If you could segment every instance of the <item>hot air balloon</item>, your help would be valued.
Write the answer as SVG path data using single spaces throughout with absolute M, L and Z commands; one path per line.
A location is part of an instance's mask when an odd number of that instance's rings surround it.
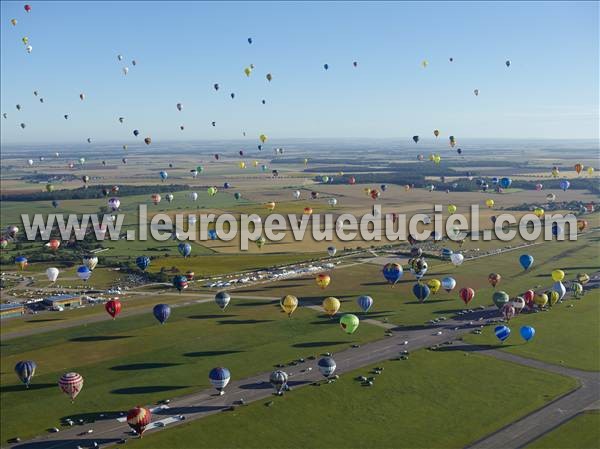
M 473 93 L 474 93 L 475 96 L 478 96 L 479 94 L 479 89 L 474 89 Z
M 416 298 L 422 303 L 430 296 L 430 289 L 427 285 L 419 283 L 415 283 L 412 290 Z
M 356 181 L 355 177 L 351 176 L 348 181 L 350 185 L 354 185 L 356 182 Z
M 117 198 L 110 198 L 108 201 L 108 207 L 109 207 L 114 211 L 118 210 L 120 206 L 120 200 Z
M 216 187 L 212 186 L 207 189 L 208 196 L 215 196 L 218 191 L 218 189 Z
M 141 438 L 147 426 L 150 424 L 152 416 L 150 410 L 143 407 L 138 406 L 128 411 L 126 419 L 127 423 Z
M 22 256 L 18 256 L 13 260 L 15 260 L 15 264 L 22 270 L 28 265 L 28 261 L 26 257 Z
M 31 381 L 31 380 L 35 374 L 35 369 L 36 371 L 37 366 L 35 362 L 31 360 L 23 360 L 25 361 L 20 361 L 15 364 L 14 370 L 17 376 L 21 382 L 25 384 L 28 389 Z
M 239 192 L 235 192 L 234 194 L 234 198 L 237 200 L 239 200 L 241 198 L 241 194 Z
M 327 274 L 321 273 L 320 275 L 319 273 L 315 279 L 315 281 L 319 287 L 323 290 L 323 289 L 327 288 L 327 287 L 331 281 L 331 277 Z
M 428 62 L 427 60 L 423 60 L 421 63 L 421 65 L 424 69 L 425 68 L 428 66 Z
M 160 194 L 156 193 L 151 195 L 151 199 L 154 205 L 158 205 L 162 199 Z
M 266 75 L 266 79 L 270 82 L 272 81 L 272 77 L 271 73 L 269 73 Z
M 359 297 L 358 296 L 357 303 L 358 305 L 362 311 L 366 313 L 372 307 L 373 303 L 373 299 L 369 296 L 364 295 Z
M 48 278 L 48 280 L 52 283 L 56 282 L 57 279 L 59 274 L 59 270 L 58 269 L 54 267 L 51 267 L 46 270 L 46 274 Z
M 253 70 L 249 67 L 245 67 L 247 68 L 244 68 L 244 72 L 247 77 L 249 77 L 251 75 L 252 71 Z
M 98 262 L 98 257 L 93 255 L 87 255 L 82 258 L 83 265 L 93 271 L 96 266 L 97 266 Z
M 512 183 L 512 179 L 507 177 L 504 177 L 499 180 L 499 186 L 504 189 L 506 189 L 510 187 Z
M 552 286 L 552 290 L 557 292 L 559 295 L 559 300 L 563 299 L 566 293 L 566 288 L 562 282 L 560 281 L 556 281 Z
M 419 137 L 420 136 L 416 135 L 412 137 L 412 140 L 416 143 L 418 143 L 419 139 Z
M 105 303 L 105 308 L 108 314 L 114 319 L 121 313 L 122 305 L 119 299 L 115 298 L 110 300 Z
M 453 253 L 450 257 L 450 259 L 452 263 L 454 266 L 458 266 L 461 265 L 464 261 L 464 256 L 460 253 Z
M 181 103 L 177 103 L 176 106 L 177 110 L 180 111 L 182 110 L 182 105 Z
M 324 357 L 318 360 L 317 366 L 320 372 L 325 378 L 329 378 L 335 371 L 336 367 L 336 364 L 333 358 L 329 357 Z
M 329 69 L 329 65 L 328 64 L 324 64 L 323 66 L 325 70 L 328 70 Z
M 326 314 L 331 317 L 336 314 L 339 309 L 341 304 L 339 300 L 337 298 L 333 297 L 327 297 L 322 301 L 322 306 Z
M 538 182 L 535 186 L 535 190 L 537 191 L 541 191 L 543 188 L 543 184 L 539 183 Z
M 78 395 L 81 391 L 83 386 L 84 381 L 83 377 L 79 374 L 74 372 L 69 372 L 62 375 L 58 382 L 59 387 L 62 392 L 69 396 L 72 402 Z
M 140 270 L 145 271 L 150 264 L 151 263 L 151 259 L 149 257 L 145 256 L 140 256 L 136 258 L 136 264 Z
M 10 23 L 14 26 L 16 26 L 18 22 L 17 21 L 17 20 L 13 18 L 13 19 L 10 20 Z
M 500 326 L 495 327 L 494 332 L 496 337 L 502 342 L 504 342 L 510 335 L 511 331 L 509 327 L 504 325 L 500 325 Z
M 0 238 L 0 248 L 5 249 L 8 245 L 8 240 L 5 238 Z
M 584 167 L 583 166 L 581 163 L 576 163 L 574 167 L 578 175 L 580 174 Z
M 446 277 L 442 279 L 441 284 L 442 288 L 448 292 L 452 291 L 455 287 L 456 285 L 456 281 L 454 278 L 450 277 Z
M 280 301 L 280 305 L 284 312 L 288 314 L 288 317 L 291 317 L 292 314 L 296 309 L 298 305 L 298 298 L 292 295 L 285 295 Z
M 263 236 L 261 236 L 254 241 L 254 242 L 260 250 L 264 245 L 265 245 L 266 241 L 265 237 Z
M 252 44 L 253 40 L 250 36 L 247 40 L 249 44 Z
M 180 243 L 178 246 L 178 250 L 181 255 L 185 258 L 187 258 L 191 253 L 191 249 L 192 251 L 191 245 L 188 243 Z
M 490 273 L 488 277 L 488 282 L 495 288 L 498 283 L 499 283 L 501 279 L 501 275 L 496 273 Z
M 265 204 L 265 208 L 270 211 L 274 210 L 274 209 L 276 206 L 275 202 L 269 202 Z
M 564 271 L 557 269 L 558 270 L 553 270 L 551 274 L 552 279 L 556 282 L 562 281 L 565 277 L 565 275 Z
M 594 168 L 590 166 L 590 167 L 587 168 L 587 172 L 589 176 L 592 176 L 594 172 Z
M 150 145 L 152 141 L 150 137 L 146 137 L 144 140 L 144 141 L 146 145 Z
M 340 319 L 340 325 L 342 329 L 348 334 L 353 334 L 359 326 L 360 320 L 356 315 L 352 314 L 344 314 Z
M 231 377 L 230 372 L 227 368 L 217 367 L 212 369 L 209 373 L 209 380 L 213 387 L 219 391 L 219 395 L 224 395 L 224 389 L 229 382 Z
M 564 179 L 560 181 L 559 186 L 563 191 L 565 191 L 570 188 L 570 183 L 568 180 Z
M 263 143 L 265 143 L 267 141 L 268 137 L 264 134 L 260 134 L 259 136 L 259 140 Z
M 61 241 L 57 239 L 51 239 L 44 245 L 47 247 L 51 250 L 54 251 L 58 250 L 61 244 Z
M 581 232 L 582 232 L 588 227 L 588 223 L 586 220 L 582 219 L 578 219 L 577 222 L 577 229 Z
M 459 291 L 459 295 L 465 304 L 466 305 L 468 305 L 474 297 L 475 293 L 474 289 L 470 288 L 466 287 L 468 288 L 463 288 Z
M 434 295 L 438 292 L 441 287 L 442 284 L 441 283 L 438 279 L 430 279 L 427 283 L 427 285 L 429 288 L 432 294 Z
M 577 281 L 582 284 L 584 285 L 588 283 L 590 279 L 589 275 L 586 273 L 578 273 L 576 276 Z
M 510 299 L 508 294 L 506 292 L 502 291 L 498 291 L 493 293 L 492 299 L 497 308 L 500 309 L 506 304 L 508 304 Z
M 175 288 L 180 292 L 188 287 L 188 282 L 186 277 L 182 275 L 176 275 L 173 279 L 172 283 Z
M 500 310 L 502 315 L 507 322 L 516 314 L 516 310 L 512 304 L 511 303 L 507 303 L 502 306 Z
M 82 280 L 85 282 L 91 277 L 92 273 L 92 272 L 87 266 L 83 265 L 77 269 L 77 276 Z
M 287 388 L 288 376 L 285 372 L 280 370 L 276 370 L 271 373 L 269 379 L 270 383 L 275 389 L 277 395 L 281 396 L 286 388 Z
M 543 208 L 539 207 L 538 207 L 534 209 L 534 214 L 537 218 L 541 218 L 544 216 L 545 212 Z
M 577 299 L 581 298 L 582 295 L 583 297 L 583 285 L 578 282 L 572 282 L 571 285 L 571 291 L 573 292 L 573 296 Z
M 313 211 L 313 209 L 309 207 L 305 207 L 303 211 L 304 215 L 310 215 L 308 216 L 312 215 Z
M 215 296 L 215 302 L 219 307 L 221 310 L 225 310 L 231 299 L 230 295 L 226 292 L 218 292 Z
M 451 204 L 447 207 L 449 213 L 452 214 L 454 214 L 456 212 L 457 208 L 455 205 Z
M 392 284 L 396 284 L 400 280 L 403 275 L 403 270 L 401 265 L 397 263 L 389 263 L 384 266 L 383 270 L 383 274 L 385 278 L 388 282 Z
M 519 314 L 526 304 L 525 299 L 522 297 L 518 296 L 518 297 L 513 298 L 510 303 L 513 307 L 515 310 L 515 314 Z
M 538 306 L 537 307 L 541 309 L 542 308 L 548 303 L 549 299 L 549 295 L 548 295 L 544 293 L 539 293 L 534 296 L 533 303 Z M 558 298 L 557 299 L 555 295 L 550 294 L 550 297 L 554 297 L 552 299 L 551 305 L 553 305 L 557 302 Z
M 530 255 L 524 254 L 520 256 L 519 261 L 524 270 L 528 270 L 532 265 L 534 261 L 534 258 Z
M 153 314 L 156 319 L 161 323 L 159 324 L 164 324 L 170 316 L 171 310 L 170 306 L 166 304 L 158 304 L 154 306 L 153 310 Z
M 449 136 L 449 143 L 452 148 L 455 146 L 456 142 L 456 140 L 454 136 Z

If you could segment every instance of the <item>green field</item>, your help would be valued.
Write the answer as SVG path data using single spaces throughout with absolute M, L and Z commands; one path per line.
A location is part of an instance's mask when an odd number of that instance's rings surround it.
M 600 448 L 600 411 L 596 410 L 582 413 L 553 430 L 527 446 L 527 449 L 569 449 L 573 448 L 582 449 L 596 449 Z
M 377 364 L 386 368 L 371 388 L 361 387 L 354 377 L 368 374 L 370 367 L 342 375 L 338 382 L 318 388 L 308 386 L 280 397 L 273 397 L 273 407 L 265 407 L 266 400 L 179 426 L 169 431 L 146 435 L 143 440 L 128 441 L 128 447 L 177 448 L 262 448 L 267 447 L 304 448 L 461 448 L 545 404 L 553 398 L 575 387 L 575 382 L 571 379 L 482 356 L 455 351 L 441 352 L 417 351 L 406 361 L 393 361 Z M 518 383 L 498 381 L 506 378 L 521 379 Z
M 373 340 L 383 335 L 382 328 L 364 325 L 352 336 L 345 335 L 337 323 L 310 309 L 298 310 L 290 321 L 281 311 L 277 302 L 244 300 L 235 301 L 223 313 L 212 303 L 174 308 L 168 323 L 160 326 L 151 313 L 105 321 L 3 342 L 0 381 L 2 386 L 1 401 L 2 410 L 10 410 L 11 414 L 3 414 L 1 435 L 26 437 L 42 433 L 46 428 L 56 426 L 62 417 L 127 409 L 133 404 L 147 404 L 163 398 L 186 394 L 208 387 L 208 370 L 217 365 L 226 365 L 237 379 L 268 369 L 276 363 L 284 363 L 297 358 L 348 347 L 353 343 Z M 56 384 L 58 378 L 66 371 L 77 371 L 86 379 L 83 391 L 73 405 L 59 390 Z M 38 366 L 35 377 L 29 390 L 19 383 L 13 371 L 16 362 L 24 359 L 34 359 Z M 34 399 L 36 406 L 31 408 Z

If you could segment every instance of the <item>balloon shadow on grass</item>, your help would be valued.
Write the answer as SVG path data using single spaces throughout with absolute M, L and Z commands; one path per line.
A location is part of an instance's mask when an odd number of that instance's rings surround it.
M 449 346 L 444 346 L 437 349 L 436 351 L 443 352 L 461 351 L 462 352 L 479 352 L 500 349 L 516 346 L 512 344 L 485 344 L 483 345 L 471 345 Z
M 117 336 L 105 336 L 99 335 L 97 336 L 90 336 L 76 337 L 69 339 L 69 341 L 74 342 L 90 342 L 109 341 L 123 339 L 132 337 L 131 335 Z
M 244 320 L 219 320 L 218 322 L 219 324 L 228 325 L 235 325 L 254 324 L 258 324 L 272 322 L 275 320 L 264 320 L 250 319 L 246 319 Z
M 117 443 L 120 439 L 118 438 L 95 438 L 93 439 L 68 439 L 52 440 L 53 447 L 72 447 L 74 448 L 79 446 L 84 447 L 93 447 L 94 442 L 101 446 Z M 48 449 L 48 441 L 36 441 L 34 442 L 26 442 L 12 447 L 15 449 Z
M 191 315 L 186 318 L 193 319 L 201 320 L 206 319 L 212 319 L 223 318 L 234 317 L 238 315 L 228 314 L 205 314 L 203 315 Z
M 244 352 L 246 351 L 234 350 L 222 350 L 220 351 L 206 351 L 192 352 L 184 353 L 183 356 L 188 357 L 210 357 L 224 355 L 239 353 Z
M 3 393 L 12 392 L 24 392 L 34 390 L 39 390 L 49 388 L 57 388 L 58 384 L 56 383 L 41 383 L 39 384 L 35 383 L 31 383 L 28 389 L 24 384 L 4 386 L 0 387 L 0 391 Z

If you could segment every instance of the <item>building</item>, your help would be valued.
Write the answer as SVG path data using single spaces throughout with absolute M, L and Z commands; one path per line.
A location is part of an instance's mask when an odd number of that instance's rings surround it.
M 0 319 L 19 317 L 25 313 L 25 306 L 22 304 L 0 304 Z
M 74 308 L 82 306 L 82 301 L 81 296 L 77 295 L 63 294 L 49 297 L 44 299 L 43 303 L 50 308 L 56 310 L 60 308 Z

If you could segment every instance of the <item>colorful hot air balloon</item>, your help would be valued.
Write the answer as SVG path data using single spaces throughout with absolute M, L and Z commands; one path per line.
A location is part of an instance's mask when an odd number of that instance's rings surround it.
M 383 270 L 383 274 L 385 278 L 388 282 L 392 284 L 396 284 L 400 280 L 403 275 L 403 270 L 401 265 L 397 263 L 389 263 L 384 266 Z
M 284 312 L 288 314 L 288 317 L 291 317 L 292 314 L 296 309 L 298 305 L 298 298 L 292 295 L 285 295 L 280 301 L 280 305 Z
M 520 256 L 519 261 L 524 270 L 528 270 L 532 265 L 534 261 L 534 258 L 530 255 L 525 254 Z
M 105 308 L 108 314 L 114 319 L 121 313 L 122 305 L 122 304 L 118 298 L 115 298 L 110 300 L 105 303 Z
M 20 361 L 15 364 L 14 370 L 17 376 L 21 382 L 25 384 L 28 389 L 31 381 L 31 380 L 35 374 L 35 369 L 36 371 L 37 366 L 35 362 L 31 360 L 23 360 L 25 361 Z
M 442 279 L 441 283 L 442 287 L 446 292 L 450 292 L 451 291 L 455 288 L 456 284 L 456 280 L 454 278 L 450 277 L 446 277 Z
M 509 296 L 506 292 L 502 291 L 497 291 L 493 293 L 492 299 L 497 308 L 500 309 L 506 304 L 508 304 L 510 299 Z
M 61 241 L 57 239 L 51 239 L 44 245 L 48 248 L 53 251 L 57 251 L 58 249 L 61 245 Z
M 336 363 L 332 357 L 323 357 L 318 361 L 317 365 L 320 372 L 325 378 L 329 378 L 336 370 Z
M 209 373 L 209 380 L 213 387 L 218 390 L 220 395 L 224 394 L 224 389 L 229 382 L 231 377 L 230 372 L 227 368 L 217 367 L 212 369 Z
M 459 295 L 465 304 L 466 305 L 468 305 L 474 297 L 475 293 L 474 289 L 470 288 L 466 287 L 468 288 L 463 288 L 459 291 Z
M 215 296 L 215 302 L 221 310 L 225 310 L 231 299 L 230 295 L 226 292 L 218 292 Z
M 510 335 L 511 331 L 509 327 L 504 325 L 500 325 L 500 326 L 495 327 L 494 332 L 496 337 L 502 342 L 504 342 Z
M 72 402 L 78 395 L 81 391 L 83 386 L 84 381 L 83 377 L 79 374 L 74 372 L 69 372 L 62 375 L 58 382 L 59 387 L 62 392 L 69 396 Z
M 344 314 L 340 319 L 340 325 L 343 330 L 348 334 L 353 334 L 359 326 L 360 320 L 356 315 L 352 314 Z
M 171 313 L 171 309 L 169 305 L 165 304 L 158 304 L 153 307 L 153 314 L 156 319 L 161 323 L 159 324 L 164 324 L 167 320 L 169 317 Z
M 412 290 L 415 296 L 418 300 L 419 302 L 423 303 L 430 295 L 430 289 L 427 285 L 419 283 L 415 283 Z
M 280 370 L 276 370 L 270 374 L 269 381 L 275 389 L 277 395 L 282 395 L 284 390 L 286 389 L 288 380 L 288 376 L 285 372 Z
M 183 275 L 178 275 L 173 278 L 172 285 L 180 292 L 188 287 L 188 283 L 187 278 Z
M 187 258 L 191 253 L 192 248 L 190 244 L 188 243 L 179 243 L 178 248 L 179 253 L 185 258 Z
M 93 271 L 97 265 L 98 263 L 98 257 L 93 255 L 87 255 L 82 258 L 83 265 Z
M 490 273 L 488 277 L 488 282 L 495 288 L 498 283 L 499 283 L 501 279 L 501 275 L 496 273 Z
M 369 296 L 363 295 L 364 296 L 360 296 L 357 300 L 357 303 L 361 310 L 366 313 L 372 307 L 373 303 L 373 299 Z
M 83 265 L 77 268 L 77 276 L 82 280 L 85 282 L 90 278 L 92 274 L 92 270 L 90 270 L 87 266 Z
M 152 416 L 150 410 L 140 406 L 138 406 L 128 411 L 126 419 L 127 423 L 141 438 L 147 426 L 150 424 Z
M 324 289 L 330 284 L 331 280 L 330 276 L 326 274 L 322 273 L 317 275 L 315 280 L 318 286 L 322 289 Z
M 520 329 L 520 334 L 523 339 L 527 342 L 531 340 L 535 335 L 535 330 L 533 327 L 529 326 L 522 326 Z
M 341 304 L 339 300 L 340 299 L 338 299 L 334 297 L 327 297 L 323 300 L 322 305 L 322 307 L 327 315 L 331 317 L 336 314 L 339 309 Z

